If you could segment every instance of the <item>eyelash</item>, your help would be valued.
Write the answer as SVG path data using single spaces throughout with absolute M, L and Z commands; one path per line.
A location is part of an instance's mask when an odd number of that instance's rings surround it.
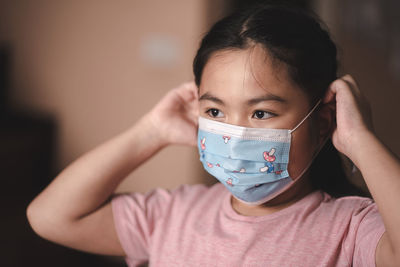
M 255 118 L 259 120 L 263 120 L 268 119 L 272 117 L 276 116 L 276 114 L 269 112 L 261 110 L 257 110 L 253 113 L 252 118 Z M 206 110 L 206 114 L 213 118 L 219 118 L 218 116 L 219 114 L 214 116 L 213 114 L 212 116 L 212 112 L 214 112 L 223 113 L 220 110 L 213 108 Z M 268 114 L 270 115 L 266 118 L 257 118 L 255 114 L 259 112 L 262 112 L 263 114 L 263 115 Z
M 215 118 L 219 118 L 216 116 L 212 115 L 213 110 L 214 111 L 217 111 L 222 113 L 220 110 L 213 108 L 209 109 L 206 111 L 206 115 L 207 113 L 210 117 Z
M 256 113 L 261 112 L 265 114 L 269 114 L 267 118 L 257 118 L 255 119 L 263 120 L 268 119 L 272 117 L 276 116 L 276 114 L 269 112 L 261 110 L 257 110 L 253 113 L 252 117 L 255 118 L 256 114 Z

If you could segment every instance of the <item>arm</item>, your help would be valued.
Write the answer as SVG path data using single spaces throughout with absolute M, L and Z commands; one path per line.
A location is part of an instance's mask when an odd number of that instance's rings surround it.
M 372 134 L 364 134 L 358 141 L 359 152 L 353 157 L 354 163 L 358 166 L 371 193 L 377 205 L 385 226 L 385 232 L 378 244 L 376 255 L 377 266 L 400 266 L 400 233 L 399 229 L 400 223 L 400 161 Z M 373 161 L 370 159 L 373 154 Z
M 114 228 L 110 199 L 118 184 L 132 171 L 165 146 L 172 143 L 187 144 L 196 144 L 196 125 L 194 112 L 197 99 L 197 90 L 193 84 L 185 84 L 180 87 L 169 92 L 152 111 L 147 114 L 132 127 L 77 159 L 59 174 L 48 187 L 33 200 L 28 207 L 27 212 L 28 219 L 33 229 L 41 236 L 54 242 L 77 249 L 95 253 L 115 255 L 124 255 Z M 187 108 L 187 113 L 180 111 Z M 173 129 L 166 133 L 166 129 Z
M 333 82 L 330 89 L 325 98 L 324 102 L 332 104 L 336 110 L 337 127 L 334 132 L 332 138 L 335 147 L 351 159 L 361 172 L 364 179 L 377 205 L 385 226 L 385 232 L 378 244 L 376 255 L 376 260 L 377 266 L 400 266 L 400 233 L 399 229 L 400 223 L 400 160 L 384 146 L 373 133 L 372 124 L 370 117 L 370 109 L 352 77 L 347 75 Z

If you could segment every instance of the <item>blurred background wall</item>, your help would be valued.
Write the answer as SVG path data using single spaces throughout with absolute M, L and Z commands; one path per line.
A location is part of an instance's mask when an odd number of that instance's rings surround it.
M 3 121 L 0 154 L 3 161 L 2 180 L 6 182 L 3 206 L 6 210 L 7 218 L 1 221 L 1 234 L 5 239 L 2 251 L 7 251 L 6 266 L 23 266 L 29 260 L 42 266 L 53 266 L 57 258 L 63 258 L 63 263 L 57 262 L 57 266 L 107 266 L 121 262 L 105 258 L 97 258 L 53 245 L 32 234 L 25 220 L 25 207 L 30 200 L 64 168 L 79 156 L 129 127 L 143 115 L 169 90 L 193 78 L 191 64 L 202 36 L 214 21 L 233 10 L 260 1 L 220 0 L 130 0 L 107 1 L 103 0 L 58 1 L 42 0 L 0 0 L 0 44 L 7 47 L 10 67 L 5 106 L 19 116 L 0 116 Z M 341 74 L 348 73 L 354 76 L 363 91 L 371 102 L 376 133 L 396 154 L 400 155 L 399 124 L 400 105 L 399 78 L 400 47 L 399 22 L 393 12 L 398 5 L 395 1 L 343 1 L 306 0 L 294 2 L 301 6 L 314 9 L 328 25 L 334 39 L 340 48 Z M 119 186 L 118 191 L 147 191 L 155 187 L 173 188 L 183 183 L 214 183 L 200 167 L 196 148 L 172 147 L 162 151 L 132 174 Z M 16 126 L 16 121 L 30 122 L 29 127 Z M 4 125 L 11 125 L 12 130 L 7 130 Z M 359 176 L 357 182 L 363 184 Z
M 59 171 L 85 152 L 129 127 L 144 114 L 168 91 L 181 83 L 192 79 L 191 63 L 202 34 L 207 28 L 206 17 L 208 5 L 207 1 L 193 0 L 189 1 L 177 0 L 167 1 L 49 1 L 2 1 L 0 41 L 11 42 L 14 59 L 12 73 L 12 88 L 10 95 L 10 102 L 14 107 L 44 112 L 54 115 L 58 128 L 55 170 Z M 193 169 L 192 163 L 196 161 L 195 149 L 183 147 L 173 147 L 164 150 L 129 177 L 122 187 L 138 191 L 146 191 L 157 185 L 164 187 L 173 187 L 183 183 L 199 181 L 199 177 Z
M 2 90 L 7 99 L 6 103 L 8 111 L 0 116 L 3 123 L 0 149 L 2 153 L 2 178 L 6 182 L 7 194 L 2 198 L 8 219 L 1 221 L 2 250 L 2 266 L 24 266 L 28 264 L 36 266 L 110 266 L 109 262 L 51 244 L 34 235 L 26 222 L 25 209 L 30 200 L 64 168 L 79 156 L 131 126 L 155 104 L 168 91 L 182 83 L 192 79 L 192 61 L 202 36 L 212 22 L 225 12 L 224 1 L 184 0 L 120 0 L 116 1 L 96 0 L 53 1 L 49 0 L 30 1 L 26 0 L 0 0 L 0 43 L 7 52 L 6 60 L 10 65 L 7 74 L 7 94 Z M 180 147 L 171 147 L 162 151 L 132 174 L 119 187 L 118 191 L 146 191 L 156 187 L 173 188 L 183 183 L 194 183 L 207 182 L 202 175 L 196 148 Z M 43 146 L 51 147 L 45 151 L 41 150 Z
M 374 129 L 377 136 L 395 155 L 400 156 L 400 104 L 400 18 L 397 13 L 400 8 L 400 2 L 395 0 L 354 0 L 350 1 L 342 0 L 332 1 L 316 0 L 311 2 L 313 7 L 330 29 L 333 38 L 337 44 L 339 49 L 340 75 L 351 74 L 357 82 L 360 89 L 370 102 L 372 110 Z M 353 176 L 353 180 L 357 185 L 365 186 L 361 174 L 357 171 Z M 371 155 L 371 164 L 373 164 L 373 155 Z

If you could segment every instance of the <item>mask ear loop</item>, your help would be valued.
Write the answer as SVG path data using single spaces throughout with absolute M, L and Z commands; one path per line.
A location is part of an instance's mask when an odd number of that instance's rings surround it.
M 274 195 L 267 196 L 267 197 L 256 202 L 246 202 L 238 198 L 237 199 L 245 204 L 253 206 L 262 204 L 263 203 L 267 202 L 272 199 L 279 195 L 283 192 L 294 186 L 300 179 L 304 174 L 310 167 L 321 150 L 325 145 L 327 141 L 330 137 L 328 135 L 324 140 L 318 147 L 314 153 L 310 161 L 306 167 L 303 170 L 295 179 L 290 176 L 290 173 L 289 176 L 292 180 L 292 182 L 282 188 L 278 191 L 273 194 Z
M 321 102 L 321 99 L 318 100 L 318 101 L 306 116 L 291 130 L 289 130 L 290 133 L 294 132 L 300 125 L 301 127 L 301 125 L 313 112 L 318 106 Z
M 253 205 L 251 206 L 259 205 L 263 203 L 267 202 L 283 192 L 294 186 L 300 179 L 304 174 L 310 167 L 328 140 L 329 140 L 330 136 L 328 135 L 323 141 L 321 144 L 319 144 L 317 148 L 313 154 L 311 159 L 307 165 L 302 171 L 295 179 L 291 177 L 290 173 L 289 176 L 292 180 L 292 182 L 288 184 L 276 192 L 272 195 L 268 196 L 265 198 L 253 203 L 246 202 L 237 198 L 240 201 L 247 204 L 248 205 Z M 310 116 L 320 103 L 322 99 L 320 99 L 311 110 L 305 117 L 293 130 L 289 130 L 290 133 L 294 131 Z
M 303 176 L 306 171 L 310 168 L 315 159 L 318 155 L 322 149 L 325 145 L 329 138 L 329 136 L 327 136 L 322 143 L 318 146 L 313 155 L 310 161 L 300 174 L 295 178 L 297 179 L 292 179 L 296 181 Z
M 310 167 L 319 153 L 325 145 L 329 138 L 330 138 L 329 134 L 317 148 L 313 154 L 313 155 L 310 161 L 300 174 L 296 177 L 295 181 L 300 180 L 298 179 L 304 175 L 304 174 Z M 320 99 L 311 110 L 305 117 L 294 129 L 290 130 L 290 133 L 294 132 L 313 112 L 318 106 L 321 103 L 322 99 Z

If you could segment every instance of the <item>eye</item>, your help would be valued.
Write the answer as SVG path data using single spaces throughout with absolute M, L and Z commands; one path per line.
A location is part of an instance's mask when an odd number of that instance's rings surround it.
M 267 119 L 271 117 L 275 116 L 275 114 L 268 112 L 260 110 L 258 110 L 254 112 L 252 117 L 258 119 Z
M 212 108 L 208 110 L 207 111 L 206 113 L 210 116 L 216 118 L 224 117 L 222 116 L 224 115 L 220 110 Z

